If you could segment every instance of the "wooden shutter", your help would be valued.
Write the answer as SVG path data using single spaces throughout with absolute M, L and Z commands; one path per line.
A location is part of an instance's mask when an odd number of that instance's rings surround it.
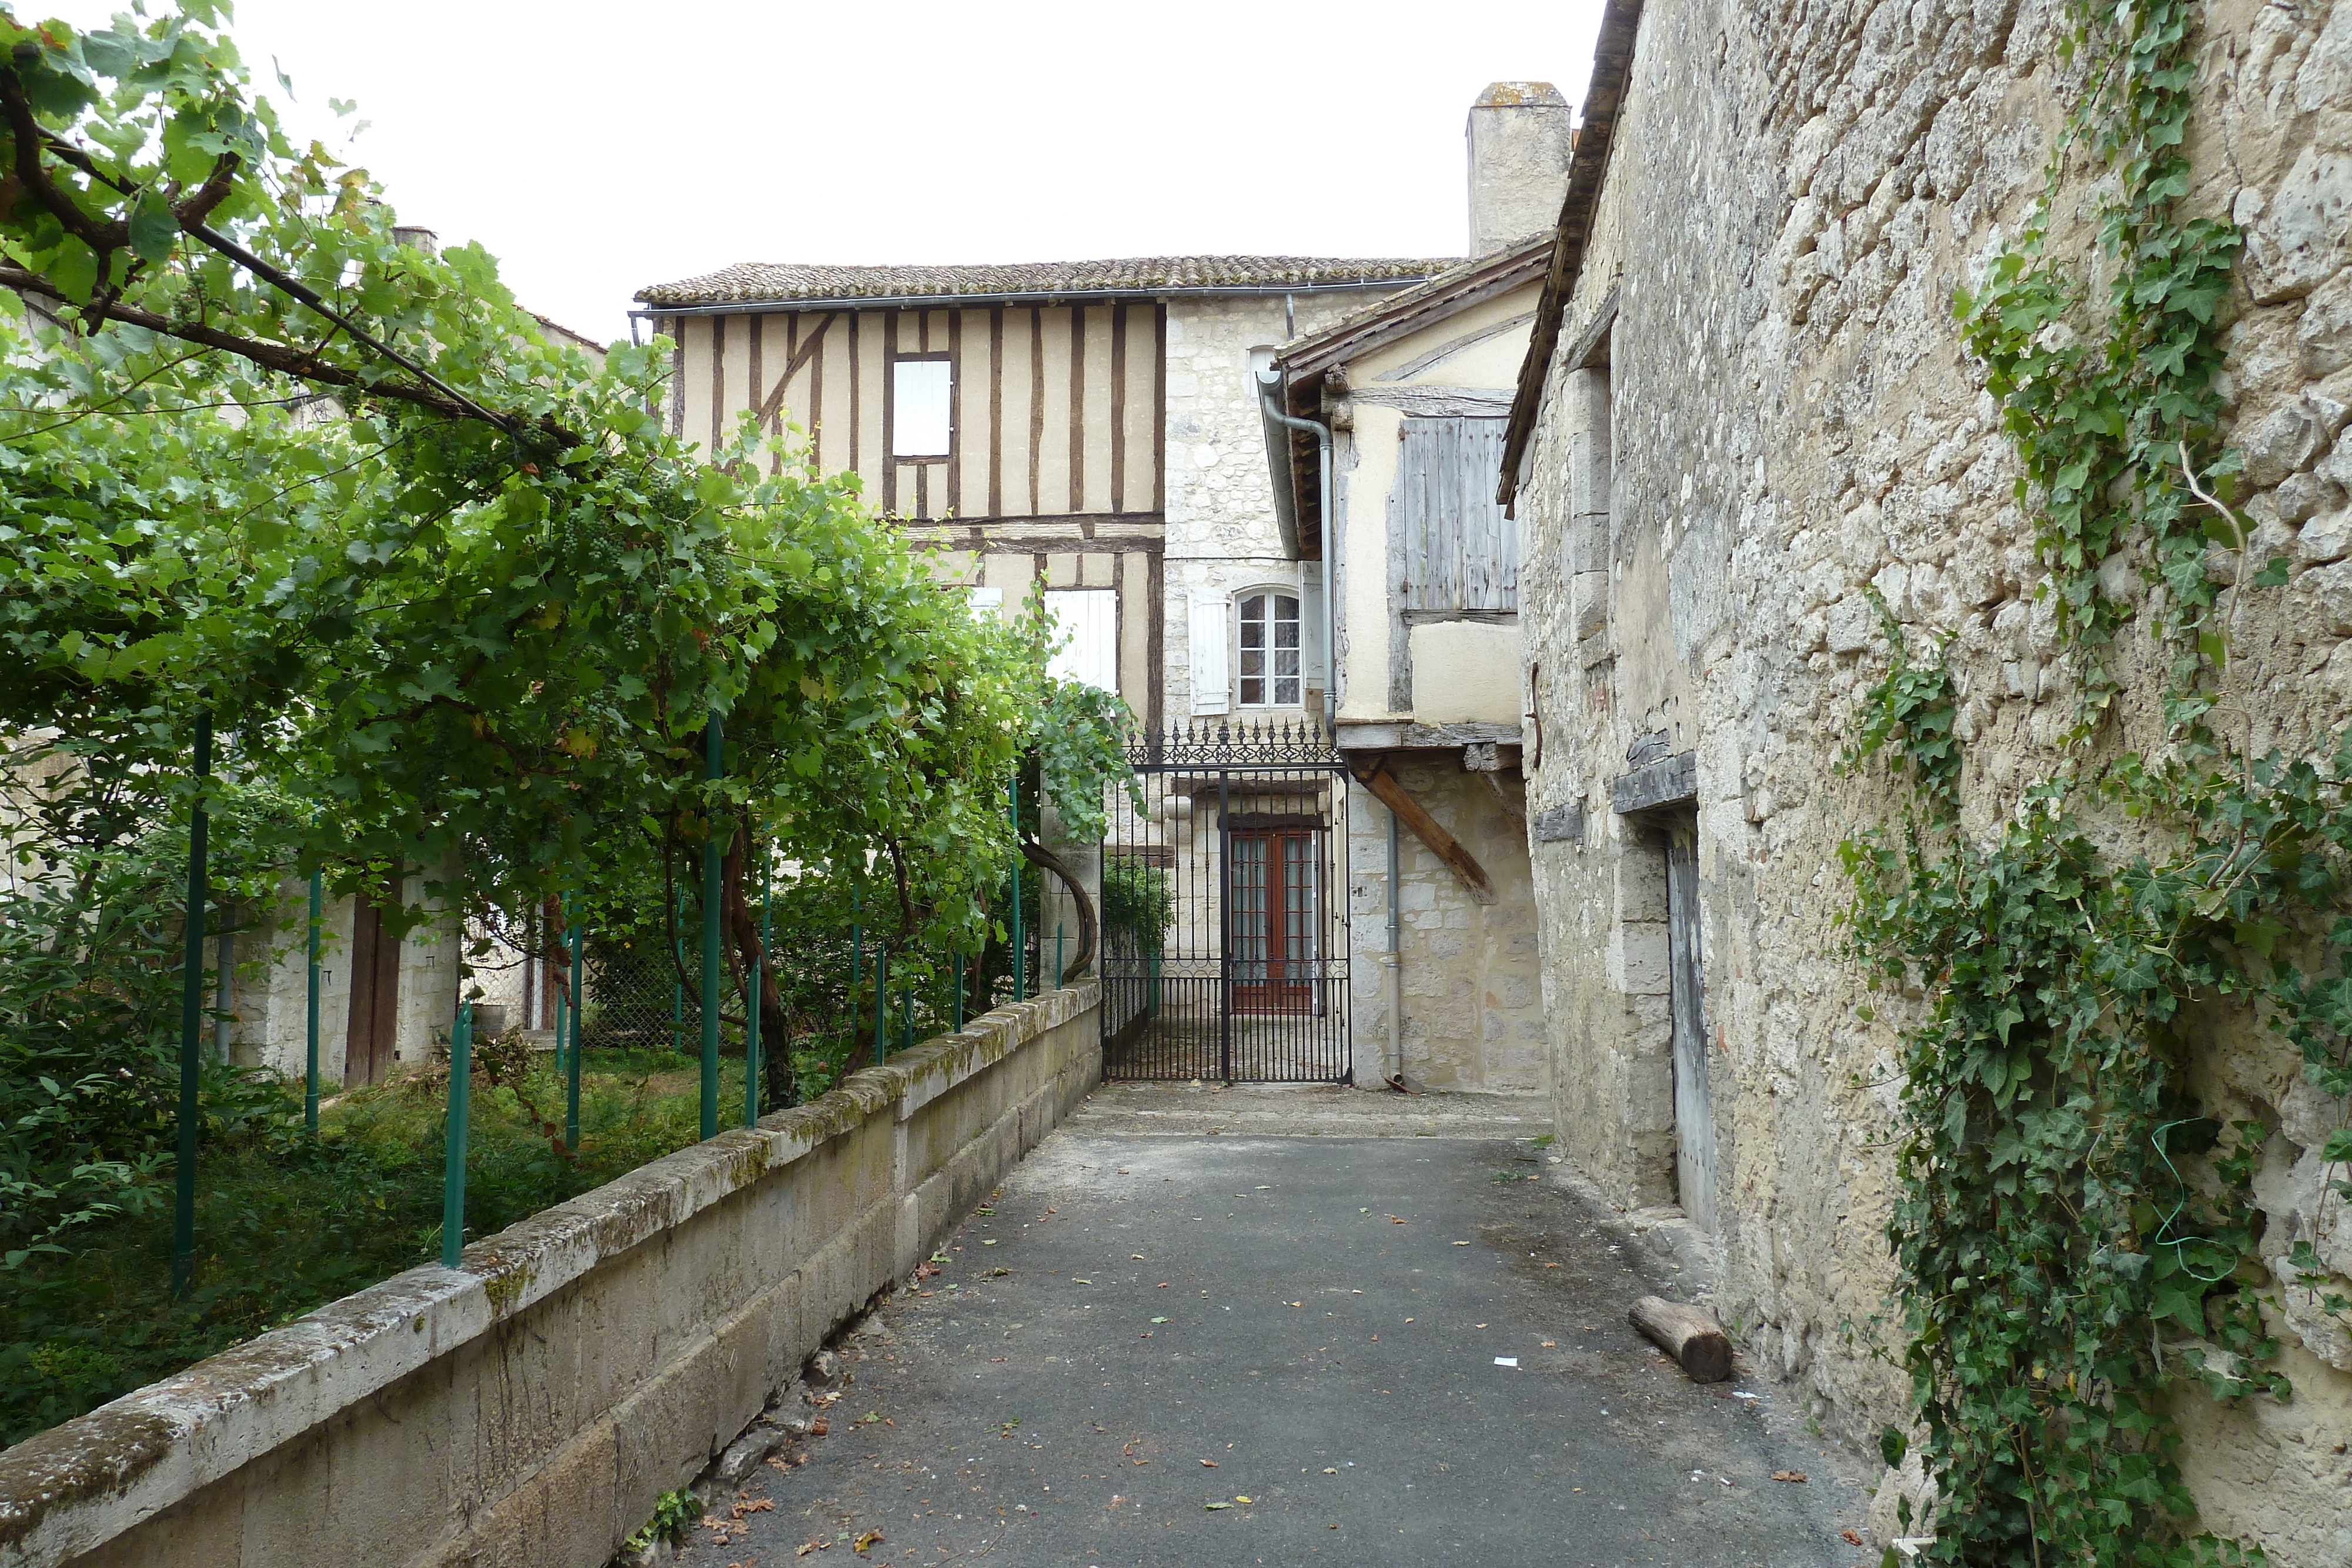
M 1048 659 L 1048 674 L 1057 678 L 1077 681 L 1117 695 L 1118 687 L 1117 665 L 1118 594 L 1115 589 L 1051 591 L 1045 597 L 1056 636 L 1068 638 Z
M 1231 701 L 1228 649 L 1231 635 L 1228 622 L 1230 601 L 1223 595 L 1199 593 L 1192 599 L 1190 622 L 1190 663 L 1192 712 L 1197 715 L 1223 714 L 1230 710 Z
M 1406 609 L 1446 612 L 1516 612 L 1517 559 L 1516 527 L 1496 502 L 1506 422 L 1502 419 L 1451 417 L 1404 419 L 1394 496 L 1404 530 L 1405 565 L 1402 602 Z

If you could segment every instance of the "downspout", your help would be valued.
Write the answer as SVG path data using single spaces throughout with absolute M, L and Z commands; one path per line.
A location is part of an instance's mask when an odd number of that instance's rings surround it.
M 1387 850 L 1387 950 L 1382 959 L 1385 1010 L 1387 1015 L 1387 1035 L 1382 1078 L 1390 1086 L 1402 1088 L 1402 1006 L 1399 825 L 1394 810 L 1388 812 Z
M 1338 671 L 1336 643 L 1336 601 L 1332 552 L 1331 497 L 1333 443 L 1330 428 L 1320 423 L 1291 415 L 1278 408 L 1275 392 L 1261 380 L 1261 408 L 1264 418 L 1285 428 L 1314 434 L 1318 442 L 1319 467 L 1318 532 L 1325 604 L 1326 701 L 1325 721 L 1328 727 L 1336 725 Z

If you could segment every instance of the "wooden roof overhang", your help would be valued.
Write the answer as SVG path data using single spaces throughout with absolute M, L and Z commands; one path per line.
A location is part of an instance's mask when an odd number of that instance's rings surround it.
M 1337 405 L 1349 394 L 1349 364 L 1409 336 L 1545 277 L 1555 236 L 1546 232 L 1484 258 L 1464 264 L 1285 345 L 1274 358 L 1277 404 L 1292 416 L 1328 424 Z M 1318 443 L 1313 434 L 1264 421 L 1277 515 L 1285 545 L 1295 559 L 1319 559 L 1322 552 L 1322 501 Z
M 1543 288 L 1507 426 L 1497 502 L 1512 516 L 1519 482 L 1568 304 L 1578 283 L 1631 69 L 1643 9 L 1643 0 L 1607 0 L 1596 43 L 1593 72 L 1582 103 L 1570 161 L 1570 176 Z

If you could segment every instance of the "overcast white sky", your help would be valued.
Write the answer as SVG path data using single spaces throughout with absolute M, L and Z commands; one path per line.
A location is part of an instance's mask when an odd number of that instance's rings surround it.
M 1454 0 L 1444 5 L 1199 0 L 1171 7 L 1017 0 L 998 5 L 673 0 L 624 6 L 601 0 L 238 0 L 235 31 L 260 88 L 280 99 L 271 59 L 293 79 L 292 126 L 333 141 L 328 98 L 356 99 L 369 126 L 353 149 L 407 220 L 488 246 L 527 305 L 601 340 L 624 335 L 635 290 L 740 260 L 856 263 L 1020 261 L 1220 252 L 1427 256 L 1465 249 L 1464 114 L 1490 79 L 1550 79 L 1576 102 L 1587 79 L 1601 0 Z M 121 8 L 120 0 L 17 0 L 18 14 L 53 14 L 85 26 Z

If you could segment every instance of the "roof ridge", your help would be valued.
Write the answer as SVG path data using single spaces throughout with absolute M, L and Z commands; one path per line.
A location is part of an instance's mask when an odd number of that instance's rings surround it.
M 1302 288 L 1414 283 L 1462 264 L 1459 257 L 1344 257 L 1266 253 L 1201 254 L 1057 261 L 964 264 L 903 263 L 848 266 L 820 263 L 739 262 L 706 274 L 640 288 L 635 298 L 642 304 L 679 307 L 883 298 L 955 298 L 964 296 L 1194 291 L 1289 286 Z

